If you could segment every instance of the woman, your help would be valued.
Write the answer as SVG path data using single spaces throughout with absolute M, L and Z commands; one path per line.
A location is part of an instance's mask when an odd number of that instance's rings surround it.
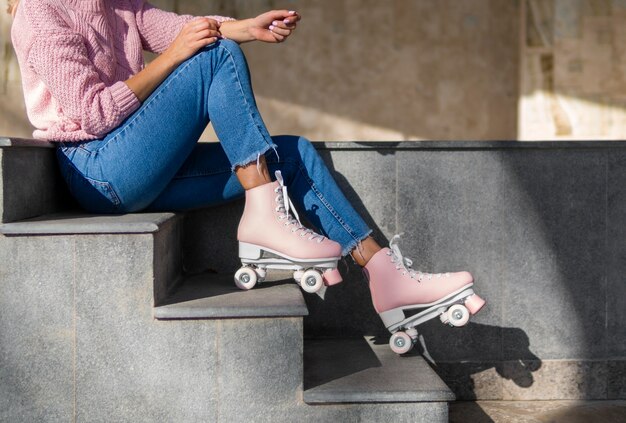
M 237 20 L 219 16 L 196 17 L 163 11 L 142 0 L 22 0 L 9 2 L 9 10 L 14 18 L 11 35 L 21 71 L 28 116 L 35 127 L 34 138 L 58 142 L 57 152 L 62 175 L 81 206 L 95 213 L 123 213 L 147 210 L 185 210 L 223 203 L 245 195 L 245 209 L 238 230 L 241 261 L 251 264 L 238 273 L 238 285 L 243 288 L 263 273 L 255 263 L 268 252 L 285 262 L 325 269 L 324 280 L 329 285 L 341 280 L 334 268 L 339 257 L 350 254 L 369 279 L 374 306 L 393 335 L 391 344 L 396 352 L 408 352 L 417 336 L 414 326 L 440 314 L 452 304 L 441 320 L 457 325 L 466 324 L 470 312 L 474 315 L 485 303 L 472 291 L 472 274 L 461 272 L 432 275 L 414 271 L 393 240 L 390 248 L 381 248 L 370 235 L 372 231 L 345 198 L 312 145 L 301 137 L 270 137 L 256 106 L 246 62 L 238 43 L 257 41 L 279 43 L 291 36 L 301 18 L 296 11 L 273 10 L 251 19 Z M 304 227 L 291 214 L 287 188 L 296 204 L 324 236 Z M 196 143 L 210 119 L 221 143 Z M 151 63 L 144 67 L 143 49 L 159 54 Z M 403 309 L 426 308 L 417 315 L 405 320 Z

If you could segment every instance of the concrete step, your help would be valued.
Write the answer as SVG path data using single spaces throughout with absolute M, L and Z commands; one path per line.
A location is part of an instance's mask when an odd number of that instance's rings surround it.
M 175 415 L 162 419 L 153 413 L 156 405 L 181 391 L 181 380 L 187 373 L 207 375 L 201 363 L 194 369 L 176 365 L 171 360 L 186 363 L 199 355 L 212 336 L 194 336 L 207 339 L 197 344 L 197 349 L 178 350 L 178 345 L 190 345 L 190 329 L 177 326 L 155 327 L 152 312 L 156 298 L 166 298 L 171 287 L 176 285 L 181 273 L 182 218 L 169 212 L 120 216 L 100 216 L 73 214 L 54 214 L 26 221 L 2 224 L 0 238 L 0 379 L 0 407 L 5 421 L 109 421 L 113 420 L 154 421 L 183 421 Z M 193 409 L 193 405 L 181 400 L 178 405 Z
M 250 291 L 242 291 L 234 285 L 232 274 L 218 274 L 206 273 L 185 278 L 178 288 L 159 305 L 154 310 L 154 316 L 158 319 L 207 319 L 226 318 L 283 317 L 306 316 L 308 312 L 300 288 L 294 283 L 287 280 L 274 282 L 263 282 Z
M 182 215 L 167 213 L 150 213 L 114 216 L 99 216 L 70 213 L 57 213 L 0 225 L 0 310 L 0 354 L 3 358 L 0 379 L 8 382 L 0 385 L 0 408 L 8 421 L 82 420 L 89 421 L 288 421 L 301 420 L 334 421 L 382 420 L 444 422 L 447 418 L 447 403 L 431 396 L 429 401 L 416 400 L 419 396 L 403 396 L 401 402 L 385 402 L 381 394 L 370 397 L 371 402 L 309 405 L 303 401 L 303 367 L 308 368 L 303 355 L 303 316 L 308 314 L 300 288 L 290 280 L 263 283 L 251 291 L 239 291 L 234 285 L 231 274 L 201 274 L 182 278 Z M 345 352 L 363 364 L 363 357 L 356 348 Z M 33 395 L 37 395 L 37 407 L 26 406 Z M 306 393 L 323 400 L 325 393 Z M 371 377 L 386 377 L 372 372 Z
M 58 213 L 1 225 L 0 232 L 0 380 L 0 404 L 3 420 L 12 421 L 251 421 L 287 421 L 293 412 L 302 412 L 302 315 L 307 313 L 299 288 L 293 283 L 267 283 L 250 292 L 236 291 L 231 276 L 202 275 L 182 279 L 182 215 L 168 213 L 150 213 L 116 216 L 98 216 L 70 213 Z M 167 320 L 154 319 L 156 303 L 157 309 Z
M 28 139 L 0 137 L 0 223 L 11 222 L 58 211 L 75 208 L 76 204 L 70 196 L 60 175 L 56 158 L 54 144 Z
M 153 275 L 151 295 L 155 296 L 153 304 L 157 304 L 167 297 L 175 287 L 179 285 L 182 275 L 182 215 L 174 213 L 142 213 L 119 215 L 96 215 L 77 212 L 58 212 L 19 221 L 0 224 L 0 244 L 7 254 L 28 254 L 23 250 L 32 248 L 31 254 L 36 256 L 40 254 L 39 246 L 58 244 L 72 249 L 79 245 L 81 249 L 73 259 L 80 259 L 80 255 L 87 257 L 107 256 L 114 252 L 121 257 L 133 257 L 138 255 L 137 246 L 142 244 L 142 259 L 137 258 L 136 266 L 145 266 L 145 271 Z M 57 268 L 60 273 L 67 262 L 62 260 L 69 251 L 58 250 L 59 259 L 50 270 L 52 280 Z M 125 269 L 101 269 L 113 277 L 120 272 L 122 277 Z M 78 271 L 89 265 L 82 259 L 78 264 Z
M 164 224 L 176 218 L 176 213 L 142 213 L 119 215 L 98 215 L 75 212 L 59 212 L 13 222 L 0 224 L 0 233 L 5 235 L 14 236 L 98 234 L 137 234 L 157 232 Z
M 377 343 L 374 339 L 368 337 L 355 339 L 307 339 L 304 343 L 304 387 L 303 400 L 309 407 L 312 417 L 320 421 L 383 421 L 406 422 L 448 422 L 448 401 L 454 400 L 454 396 L 450 390 L 425 362 L 422 357 L 416 355 L 399 357 L 389 349 L 387 342 Z
M 375 338 L 367 337 L 355 339 L 305 339 L 304 350 L 304 401 L 310 404 L 345 403 L 423 402 L 437 402 L 444 403 L 455 400 L 454 395 L 441 379 L 429 366 L 420 355 L 399 356 L 391 351 L 387 342 L 377 342 Z

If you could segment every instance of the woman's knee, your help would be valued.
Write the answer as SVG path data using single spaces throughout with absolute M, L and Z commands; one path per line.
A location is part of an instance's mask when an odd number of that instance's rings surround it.
M 223 39 L 202 48 L 196 52 L 196 55 L 211 57 L 217 57 L 222 53 L 227 52 L 230 57 L 239 58 L 244 58 L 243 52 L 239 44 L 231 40 Z
M 224 48 L 229 50 L 230 51 L 242 51 L 240 45 L 236 42 L 232 40 L 228 39 L 221 39 L 216 42 L 216 45 Z
M 216 42 L 215 46 L 218 51 L 224 51 L 228 52 L 229 56 L 236 60 L 245 60 L 245 56 L 240 46 L 237 42 L 227 39 L 223 39 Z

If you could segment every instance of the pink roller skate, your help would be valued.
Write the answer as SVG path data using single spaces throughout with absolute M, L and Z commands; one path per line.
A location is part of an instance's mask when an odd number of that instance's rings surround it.
M 239 255 L 243 266 L 234 274 L 235 283 L 240 289 L 248 290 L 265 279 L 267 269 L 279 269 L 294 270 L 294 278 L 306 292 L 315 293 L 324 285 L 333 285 L 343 281 L 336 266 L 341 256 L 341 245 L 302 226 L 296 211 L 288 197 L 281 173 L 276 171 L 277 181 L 259 186 L 246 191 L 245 207 L 238 229 Z M 290 214 L 294 212 L 295 218 Z
M 429 274 L 411 269 L 412 261 L 402 255 L 397 244 L 398 234 L 391 239 L 390 248 L 385 248 L 375 254 L 365 266 L 364 271 L 369 282 L 374 306 L 387 328 L 391 333 L 390 346 L 393 351 L 399 354 L 406 353 L 412 349 L 418 337 L 416 326 L 438 316 L 444 324 L 457 327 L 466 325 L 471 315 L 475 314 L 484 306 L 485 301 L 473 292 L 473 276 L 468 272 Z M 405 310 L 419 311 L 409 317 L 405 317 Z

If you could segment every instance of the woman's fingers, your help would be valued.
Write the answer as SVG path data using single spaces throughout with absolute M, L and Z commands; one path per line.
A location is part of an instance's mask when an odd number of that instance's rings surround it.
M 298 12 L 286 10 L 272 10 L 258 16 L 252 20 L 253 22 L 251 28 L 254 32 L 254 36 L 258 40 L 269 42 L 281 42 L 291 35 L 296 28 L 298 22 L 301 18 Z
M 204 45 L 209 45 L 215 43 L 220 38 L 218 37 L 212 37 L 205 40 Z
M 286 29 L 294 30 L 295 29 L 297 25 L 296 23 L 288 24 L 287 24 L 282 21 L 275 21 L 277 20 L 273 21 L 270 27 L 270 29 L 273 27 L 279 28 Z
M 273 32 L 272 33 L 280 35 L 286 37 L 290 35 L 292 31 L 293 30 L 288 29 L 284 29 L 279 27 L 270 26 L 269 30 Z
M 282 23 L 286 25 L 289 28 L 293 27 L 294 28 L 301 19 L 301 15 L 300 15 L 296 12 L 291 13 L 290 11 L 290 15 L 287 18 L 283 19 Z
M 208 37 L 210 38 L 205 38 L 195 41 L 192 45 L 195 49 L 196 51 L 201 48 L 208 45 L 215 43 L 219 38 L 217 37 Z
M 198 30 L 207 29 L 218 30 L 220 26 L 220 23 L 214 20 L 209 18 L 200 17 L 189 21 L 190 28 L 193 30 Z
M 284 36 L 273 32 L 272 34 L 276 40 L 277 42 L 281 42 L 285 40 L 286 37 Z
M 194 38 L 197 39 L 202 39 L 212 37 L 218 37 L 222 35 L 219 31 L 210 29 L 205 29 L 194 33 Z

